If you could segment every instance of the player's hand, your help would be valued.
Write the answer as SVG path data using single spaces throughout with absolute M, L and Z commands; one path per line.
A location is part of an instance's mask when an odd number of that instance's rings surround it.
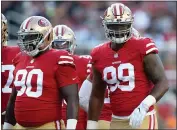
M 141 103 L 132 113 L 130 116 L 130 120 L 129 125 L 133 128 L 139 128 L 141 125 L 149 109 L 149 107 L 145 104 Z
M 61 119 L 60 121 L 61 129 L 64 130 L 66 129 L 66 127 L 64 122 L 65 121 Z
M 5 115 L 6 113 L 6 111 L 4 111 L 4 113 L 3 111 L 1 115 Z

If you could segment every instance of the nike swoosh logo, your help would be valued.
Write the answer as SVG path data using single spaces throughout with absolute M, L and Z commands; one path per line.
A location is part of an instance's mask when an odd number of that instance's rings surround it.
M 78 78 L 76 77 L 74 78 L 71 79 L 74 80 Z

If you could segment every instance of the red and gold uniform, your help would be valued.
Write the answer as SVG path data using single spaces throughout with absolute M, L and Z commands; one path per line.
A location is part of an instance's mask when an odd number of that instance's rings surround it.
M 14 84 L 18 92 L 15 103 L 15 116 L 17 123 L 17 128 L 30 127 L 37 127 L 44 128 L 44 126 L 51 128 L 55 128 L 59 129 L 60 125 L 59 121 L 61 118 L 62 100 L 60 92 L 60 88 L 67 86 L 71 84 L 74 84 L 78 82 L 77 76 L 75 69 L 75 67 L 72 56 L 68 52 L 51 49 L 35 58 L 33 58 L 23 53 L 19 53 L 15 58 L 13 62 L 15 66 L 14 75 L 15 79 Z
M 129 116 L 138 105 L 147 97 L 154 86 L 152 83 L 145 74 L 143 64 L 143 58 L 147 55 L 151 53 L 158 53 L 158 50 L 152 40 L 148 38 L 137 38 L 133 37 L 127 41 L 121 49 L 117 51 L 118 52 L 114 51 L 110 48 L 111 41 L 100 45 L 94 48 L 91 53 L 92 59 L 92 63 L 97 70 L 102 74 L 102 78 L 107 84 L 109 88 L 110 92 L 110 98 L 111 106 L 113 114 L 113 119 L 112 124 L 114 124 L 114 119 L 116 120 L 117 128 L 121 127 L 122 124 L 129 124 Z M 152 120 L 151 122 L 149 119 L 153 120 L 153 124 L 154 123 L 156 122 L 156 118 L 154 114 L 154 110 L 155 111 L 153 106 L 151 106 L 147 115 L 150 115 L 150 117 L 147 117 L 153 128 Z M 116 126 L 112 127 L 110 128 L 116 128 L 114 127 Z M 117 122 L 121 122 L 122 123 L 117 123 Z M 129 127 L 124 127 L 127 128 L 131 128 Z
M 2 115 L 1 116 L 1 124 L 5 123 L 4 122 L 4 120 L 6 108 L 9 98 L 10 95 L 12 91 L 13 82 L 12 84 L 14 78 L 13 73 L 15 67 L 13 66 L 12 61 L 16 55 L 16 53 L 17 55 L 20 51 L 19 47 L 15 46 L 2 46 L 2 60 L 1 65 L 2 63 L 1 70 L 2 68 L 1 77 L 1 87 L 2 85 L 1 90 L 2 90 L 1 92 L 2 98 L 1 102 L 2 100 L 1 109 L 2 113 L 5 113 Z

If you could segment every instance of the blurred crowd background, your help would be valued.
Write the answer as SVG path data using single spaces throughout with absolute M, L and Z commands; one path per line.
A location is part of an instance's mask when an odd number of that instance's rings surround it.
M 78 54 L 89 54 L 90 50 L 95 46 L 101 43 L 106 41 L 101 19 L 100 16 L 103 16 L 104 10 L 114 2 L 100 2 L 88 2 L 82 1 L 78 2 L 46 1 L 45 2 L 41 1 L 2 1 L 1 10 L 3 14 L 7 17 L 8 21 L 9 29 L 8 27 L 9 35 L 9 45 L 16 45 L 17 41 L 17 32 L 23 20 L 27 18 L 28 16 L 37 15 L 43 16 L 49 19 L 54 26 L 58 24 L 65 24 L 72 28 L 75 33 L 77 40 L 77 44 L 78 44 L 76 52 Z M 139 31 L 142 36 L 146 36 L 152 38 L 155 42 L 160 52 L 160 56 L 165 67 L 167 76 L 169 80 L 170 85 L 170 89 L 168 93 L 164 96 L 157 106 L 159 121 L 159 127 L 168 129 L 172 128 L 176 128 L 176 2 L 135 2 L 121 1 L 125 4 L 131 9 L 135 16 L 134 23 L 134 27 Z

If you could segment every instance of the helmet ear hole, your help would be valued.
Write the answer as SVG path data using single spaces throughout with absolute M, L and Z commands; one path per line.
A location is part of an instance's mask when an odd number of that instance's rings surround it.
M 50 39 L 50 32 L 48 36 L 48 42 Z

